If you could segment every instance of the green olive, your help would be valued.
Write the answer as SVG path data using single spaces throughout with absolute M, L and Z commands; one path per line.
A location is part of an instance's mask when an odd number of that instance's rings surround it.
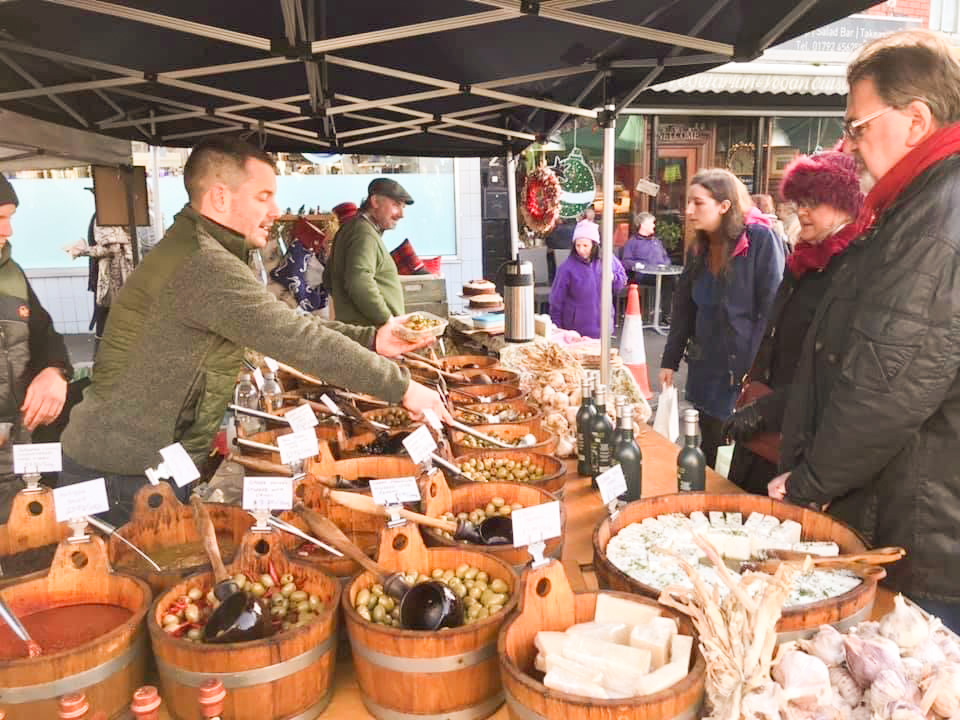
M 355 604 L 365 606 L 368 604 L 371 594 L 369 588 L 363 588 L 357 593 Z
M 180 619 L 175 615 L 169 613 L 163 616 L 162 624 L 165 626 L 170 625 L 180 625 Z
M 198 606 L 193 603 L 189 603 L 184 610 L 184 617 L 186 621 L 193 623 L 199 622 L 200 618 L 200 611 Z
M 489 583 L 489 587 L 493 592 L 498 593 L 506 593 L 509 588 L 506 582 L 499 578 L 495 578 Z
M 275 584 L 273 580 L 271 575 L 267 574 L 262 574 L 260 580 L 260 584 L 262 584 L 265 588 L 269 588 L 274 587 Z
M 283 585 L 280 592 L 285 597 L 289 597 L 292 593 L 296 591 L 296 585 L 292 581 Z
M 355 608 L 359 615 L 368 621 L 372 620 L 371 612 L 366 605 L 360 605 Z
M 266 591 L 266 587 L 260 582 L 256 582 L 251 585 L 250 590 L 251 594 L 258 598 L 263 596 Z
M 203 591 L 199 588 L 191 588 L 188 592 L 188 598 L 193 602 L 195 602 L 203 597 Z
M 308 600 L 308 593 L 302 590 L 296 590 L 290 594 L 289 598 L 291 602 L 295 602 L 297 603 L 302 602 Z
M 192 641 L 198 641 L 202 639 L 203 631 L 198 628 L 192 628 L 187 631 L 187 638 Z

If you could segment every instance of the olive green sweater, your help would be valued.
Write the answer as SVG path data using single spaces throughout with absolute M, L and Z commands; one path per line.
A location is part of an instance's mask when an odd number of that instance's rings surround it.
M 374 345 L 375 329 L 322 321 L 310 316 L 300 316 L 265 290 L 246 264 L 248 252 L 243 237 L 205 218 L 188 205 L 179 213 L 169 231 L 132 274 L 113 303 L 94 368 L 92 383 L 73 412 L 62 438 L 64 454 L 85 467 L 112 474 L 139 474 L 160 461 L 159 449 L 179 440 L 196 461 L 204 459 L 233 391 L 246 346 L 331 382 L 399 403 L 410 381 L 407 372 L 367 349 Z
M 361 213 L 338 230 L 334 240 L 334 249 L 324 277 L 324 284 L 332 296 L 335 317 L 342 322 L 361 325 L 382 325 L 392 316 L 404 314 L 404 299 L 396 264 L 382 243 L 382 234 L 372 221 Z

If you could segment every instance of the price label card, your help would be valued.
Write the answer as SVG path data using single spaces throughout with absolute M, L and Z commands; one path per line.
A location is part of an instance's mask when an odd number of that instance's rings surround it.
M 562 535 L 560 508 L 559 500 L 516 510 L 511 515 L 513 525 L 514 547 L 524 547 Z
M 431 427 L 438 432 L 442 430 L 442 425 L 440 420 L 434 410 L 428 408 L 423 410 L 424 418 Z
M 178 487 L 182 487 L 200 478 L 200 473 L 192 459 L 179 442 L 163 448 L 159 451 L 164 461 L 164 465 Z
M 596 480 L 600 493 L 602 501 L 605 505 L 616 499 L 627 490 L 626 482 L 621 465 L 618 464 L 597 476 Z
M 279 365 L 276 360 L 268 356 L 263 356 L 264 363 L 271 372 L 275 373 L 279 370 Z
M 307 404 L 303 404 L 285 413 L 284 417 L 289 423 L 294 432 L 306 431 L 318 425 L 318 420 L 311 406 Z
M 250 511 L 285 510 L 293 509 L 293 479 L 289 477 L 244 477 L 243 483 L 242 504 L 243 509 Z
M 253 378 L 256 386 L 258 390 L 262 390 L 264 383 L 264 378 L 262 372 L 260 368 L 256 368 L 253 372 Z
M 109 511 L 109 503 L 106 492 L 104 477 L 53 489 L 56 521 L 65 522 Z
M 295 463 L 305 459 L 317 456 L 319 452 L 318 440 L 315 432 L 311 428 L 306 430 L 278 436 L 277 443 L 280 450 L 281 462 L 285 464 Z
M 377 479 L 369 480 L 370 491 L 374 500 L 378 505 L 385 505 L 420 501 L 421 496 L 415 477 L 408 477 Z
M 343 414 L 339 407 L 336 404 L 327 394 L 323 394 L 320 399 L 321 401 L 333 415 L 338 415 L 338 416 Z
M 20 474 L 29 473 L 60 472 L 62 468 L 62 455 L 60 443 L 39 443 L 35 444 L 17 444 L 13 446 L 14 474 Z
M 413 462 L 419 464 L 427 460 L 436 449 L 436 443 L 427 426 L 422 426 L 403 439 L 402 443 Z

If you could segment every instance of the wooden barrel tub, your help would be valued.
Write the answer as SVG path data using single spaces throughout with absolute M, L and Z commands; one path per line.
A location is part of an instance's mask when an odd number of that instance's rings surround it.
M 460 405 L 459 408 L 491 414 L 511 409 L 522 415 L 529 415 L 527 417 L 513 421 L 497 423 L 498 425 L 519 423 L 524 424 L 533 430 L 540 429 L 542 422 L 542 414 L 540 409 L 530 404 L 526 400 L 520 399 L 485 404 L 481 403 Z M 481 418 L 458 411 L 454 413 L 455 418 L 466 424 L 473 425 L 491 424 Z
M 99 537 L 91 536 L 88 542 L 73 544 L 63 541 L 58 547 L 48 574 L 43 577 L 9 586 L 0 591 L 0 595 L 20 618 L 45 610 L 75 606 L 111 606 L 122 609 L 126 619 L 103 634 L 73 648 L 45 653 L 37 658 L 0 660 L 0 705 L 6 712 L 6 720 L 33 720 L 58 717 L 58 698 L 65 694 L 83 692 L 92 706 L 114 718 L 128 707 L 133 692 L 144 683 L 149 650 L 143 622 L 151 601 L 151 593 L 147 584 L 138 578 L 111 571 L 106 545 Z M 35 639 L 44 644 L 35 631 Z M 86 625 L 90 620 L 78 620 Z
M 389 570 L 416 570 L 428 575 L 433 568 L 455 568 L 462 563 L 468 563 L 507 583 L 511 590 L 511 598 L 500 612 L 474 624 L 435 632 L 406 630 L 380 625 L 364 620 L 354 608 L 358 592 L 375 584 L 374 576 L 367 572 L 358 575 L 343 593 L 342 606 L 351 645 L 355 670 L 364 704 L 370 714 L 381 720 L 422 720 L 426 718 L 455 718 L 465 720 L 484 718 L 494 713 L 503 701 L 496 648 L 497 629 L 514 606 L 519 583 L 509 564 L 489 554 L 455 547 L 427 548 L 413 526 L 384 529 L 380 544 L 379 563 Z
M 445 357 L 440 359 L 439 363 L 444 371 L 453 373 L 465 369 L 481 369 L 499 367 L 499 361 L 496 357 L 485 355 L 454 355 Z
M 487 451 L 501 453 L 519 449 L 550 455 L 554 453 L 557 447 L 559 439 L 557 435 L 544 427 L 537 427 L 532 424 L 519 422 L 506 424 L 482 424 L 473 426 L 477 431 L 487 434 L 496 433 L 505 442 L 510 443 L 528 434 L 532 434 L 536 439 L 535 444 L 522 447 L 507 449 L 495 447 L 487 447 L 479 448 L 471 446 L 465 442 L 470 437 L 465 432 L 458 430 L 451 430 L 451 446 L 454 456 L 460 456 L 481 449 Z
M 502 682 L 510 717 L 514 720 L 544 720 L 558 718 L 575 718 L 579 720 L 694 720 L 699 714 L 705 691 L 706 664 L 695 642 L 691 670 L 683 680 L 658 693 L 626 699 L 607 700 L 590 698 L 557 691 L 543 685 L 534 667 L 536 633 L 540 631 L 564 631 L 572 625 L 593 620 L 598 592 L 573 593 L 559 560 L 551 561 L 548 565 L 527 571 L 523 578 L 519 612 L 512 615 L 501 628 L 497 644 Z M 692 624 L 687 617 L 643 597 L 615 592 L 609 594 L 658 607 L 663 615 L 675 618 L 682 634 L 695 635 Z
M 221 645 L 197 643 L 170 635 L 162 629 L 161 620 L 172 601 L 198 586 L 206 594 L 213 584 L 212 573 L 200 573 L 187 578 L 159 596 L 150 611 L 147 624 L 156 661 L 165 707 L 174 719 L 189 720 L 197 716 L 197 691 L 203 682 L 210 679 L 221 680 L 227 692 L 223 716 L 238 720 L 317 718 L 331 699 L 336 650 L 337 608 L 340 597 L 340 582 L 315 567 L 289 559 L 282 550 L 280 539 L 276 533 L 261 534 L 251 531 L 246 534 L 228 571 L 266 573 L 271 561 L 278 574 L 290 573 L 303 580 L 304 589 L 319 596 L 324 609 L 312 623 L 259 640 Z
M 485 376 L 493 383 L 498 384 L 519 385 L 520 375 L 518 372 L 499 367 L 487 367 L 489 368 L 468 369 L 458 370 L 457 373 L 469 380 L 463 385 L 471 385 L 480 384 L 473 379 L 481 375 Z
M 802 524 L 802 541 L 836 541 L 841 553 L 863 552 L 866 548 L 864 541 L 854 530 L 826 514 L 761 496 L 742 494 L 683 493 L 659 496 L 631 503 L 621 510 L 616 520 L 604 519 L 593 532 L 594 562 L 600 587 L 658 598 L 661 590 L 636 581 L 609 561 L 605 551 L 610 539 L 627 525 L 664 514 L 718 511 L 742 513 L 745 521 L 752 511 L 774 516 L 781 520 L 789 519 Z M 812 635 L 821 625 L 830 624 L 843 631 L 871 616 L 878 582 L 887 574 L 883 568 L 874 566 L 863 571 L 861 584 L 844 594 L 816 602 L 785 608 L 777 626 L 780 643 Z
M 66 523 L 58 523 L 55 516 L 52 490 L 42 486 L 38 492 L 20 492 L 14 497 L 6 524 L 0 526 L 0 564 L 4 574 L 0 578 L 0 587 L 42 576 L 49 568 L 58 543 L 70 533 Z
M 541 488 L 560 498 L 563 494 L 566 471 L 566 466 L 563 461 L 551 455 L 524 450 L 478 450 L 462 454 L 456 458 L 456 463 L 460 465 L 470 459 L 484 460 L 489 459 L 505 459 L 517 461 L 530 460 L 531 464 L 543 469 L 544 473 L 542 478 L 536 482 L 526 484 Z M 455 486 L 466 482 L 457 477 L 451 478 L 451 484 Z

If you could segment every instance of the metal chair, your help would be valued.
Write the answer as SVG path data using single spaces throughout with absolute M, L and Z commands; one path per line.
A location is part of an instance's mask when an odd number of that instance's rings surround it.
M 554 252 L 555 263 L 558 268 L 562 263 L 566 261 L 571 253 L 571 249 L 567 249 L 556 249 L 552 252 Z

